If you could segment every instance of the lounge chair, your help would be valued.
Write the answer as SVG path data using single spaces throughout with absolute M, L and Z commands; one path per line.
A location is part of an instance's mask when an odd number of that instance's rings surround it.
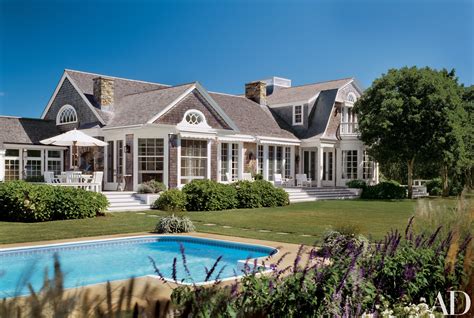
M 49 171 L 45 171 L 44 174 L 44 181 L 49 184 L 58 183 L 60 183 L 60 179 L 59 178 L 55 178 L 54 173 L 55 172 Z
M 102 188 L 102 184 L 103 178 L 104 173 L 101 171 L 99 172 L 94 172 L 91 180 L 89 184 L 88 182 L 89 189 L 95 192 L 101 192 Z

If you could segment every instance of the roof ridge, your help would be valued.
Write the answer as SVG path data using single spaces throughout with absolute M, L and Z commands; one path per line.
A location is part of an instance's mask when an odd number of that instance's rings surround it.
M 174 86 L 171 86 L 163 88 L 159 88 L 151 90 L 139 92 L 123 95 L 123 97 L 148 93 L 159 91 L 166 90 L 174 88 L 182 87 L 183 86 L 195 84 L 197 82 L 189 82 L 191 83 L 186 83 Z
M 212 94 L 216 94 L 229 96 L 234 97 L 241 97 L 245 98 L 245 96 L 236 95 L 234 94 L 224 93 L 212 91 L 208 91 L 208 93 Z
M 69 72 L 67 71 L 85 74 L 101 76 L 109 78 L 124 80 L 129 81 L 142 83 L 149 84 L 160 85 L 170 87 L 172 87 L 172 85 L 146 81 L 131 79 L 126 78 L 107 75 L 103 74 L 88 72 L 70 69 L 64 69 L 65 72 Z
M 319 84 L 328 83 L 337 81 L 348 80 L 354 80 L 354 77 L 346 77 L 348 78 L 343 78 L 326 81 L 315 82 L 313 83 L 304 84 L 288 87 L 283 87 L 279 89 L 289 89 L 299 87 L 314 85 Z

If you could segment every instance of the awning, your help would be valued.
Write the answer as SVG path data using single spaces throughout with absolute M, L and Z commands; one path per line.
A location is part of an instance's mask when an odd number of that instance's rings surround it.
M 220 136 L 217 138 L 219 141 L 230 142 L 256 142 L 256 138 L 252 136 L 246 135 L 229 135 L 227 136 Z
M 215 139 L 216 137 L 216 135 L 212 133 L 207 133 L 189 132 L 180 132 L 179 135 L 181 138 L 190 139 L 206 139 L 204 140 Z

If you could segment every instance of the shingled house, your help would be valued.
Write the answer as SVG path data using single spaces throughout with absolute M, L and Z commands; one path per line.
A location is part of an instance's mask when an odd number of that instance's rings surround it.
M 47 170 L 58 172 L 71 169 L 71 149 L 41 145 L 40 140 L 75 128 L 107 142 L 108 146 L 103 149 L 80 148 L 80 167 L 92 163 L 92 169 L 105 171 L 104 190 L 115 190 L 118 182 L 124 175 L 129 190 L 136 190 L 140 183 L 152 179 L 162 181 L 170 187 L 178 187 L 193 180 L 206 178 L 227 182 L 229 174 L 233 180 L 241 179 L 244 172 L 261 173 L 265 179 L 272 181 L 275 174 L 280 174 L 285 178 L 293 177 L 298 173 L 306 173 L 316 187 L 343 187 L 350 179 L 364 179 L 372 183 L 378 181 L 377 165 L 368 157 L 357 134 L 357 117 L 352 111 L 353 104 L 362 92 L 356 81 L 350 78 L 292 87 L 290 80 L 276 77 L 267 80 L 248 83 L 243 96 L 209 92 L 197 82 L 175 86 L 139 81 L 70 70 L 65 70 L 40 119 L 31 119 L 0 116 L 0 181 L 40 176 Z

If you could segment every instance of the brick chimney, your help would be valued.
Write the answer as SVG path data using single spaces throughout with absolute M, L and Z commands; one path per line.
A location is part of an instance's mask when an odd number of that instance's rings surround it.
M 101 77 L 93 78 L 93 92 L 94 98 L 99 105 L 101 109 L 105 110 L 109 110 L 113 106 L 114 102 L 114 80 L 110 78 Z
M 245 97 L 260 104 L 261 105 L 266 105 L 266 83 L 263 81 L 254 81 L 256 82 L 246 83 L 245 86 Z

